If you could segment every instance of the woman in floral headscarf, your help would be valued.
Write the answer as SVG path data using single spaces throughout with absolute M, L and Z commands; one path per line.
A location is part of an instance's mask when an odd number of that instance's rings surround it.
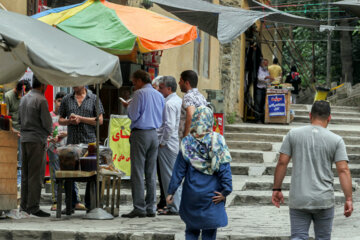
M 173 170 L 172 177 L 169 187 L 167 200 L 171 205 L 172 199 L 172 195 L 174 194 L 184 178 L 181 203 L 179 212 L 180 216 L 186 225 L 185 235 L 187 240 L 199 239 L 198 238 L 202 230 L 202 240 L 209 240 L 216 239 L 217 228 L 226 226 L 228 222 L 227 215 L 225 211 L 225 200 L 232 190 L 232 178 L 230 166 L 231 157 L 223 136 L 213 131 L 213 124 L 214 122 L 213 113 L 209 108 L 201 106 L 196 109 L 192 119 L 190 134 L 183 139 L 181 143 L 181 150 L 178 156 Z

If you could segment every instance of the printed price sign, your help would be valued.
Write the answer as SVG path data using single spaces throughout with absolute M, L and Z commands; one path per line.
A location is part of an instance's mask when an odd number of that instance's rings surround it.
M 284 94 L 279 94 L 281 95 L 268 95 L 268 103 L 269 115 L 270 117 L 279 116 L 286 116 L 285 96 Z

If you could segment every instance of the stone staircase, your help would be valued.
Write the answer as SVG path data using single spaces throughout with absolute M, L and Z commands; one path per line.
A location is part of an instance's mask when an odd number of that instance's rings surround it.
M 295 121 L 290 125 L 270 125 L 266 124 L 262 125 L 249 124 L 227 125 L 226 130 L 225 137 L 233 158 L 232 167 L 234 190 L 231 200 L 227 206 L 267 205 L 271 205 L 272 186 L 273 182 L 273 176 L 279 155 L 279 150 L 284 137 L 291 128 L 303 126 L 309 124 L 309 117 L 310 105 L 293 105 L 292 108 L 295 112 Z M 353 190 L 357 191 L 358 186 L 357 182 L 360 178 L 360 109 L 352 107 L 332 107 L 332 120 L 329 129 L 338 135 L 342 136 L 347 146 L 347 152 L 350 160 L 349 165 L 353 179 Z M 334 186 L 336 203 L 343 203 L 344 199 L 335 166 L 334 164 L 333 168 L 335 179 Z M 288 167 L 287 175 L 284 180 L 283 186 L 285 199 L 285 205 L 288 201 L 288 195 L 289 191 L 292 165 L 291 162 Z
M 231 165 L 233 176 L 234 191 L 227 203 L 228 206 L 257 205 L 270 205 L 271 203 L 273 176 L 279 155 L 279 150 L 284 137 L 291 128 L 307 125 L 309 121 L 308 113 L 312 107 L 309 105 L 292 105 L 295 112 L 295 122 L 290 125 L 247 124 L 231 125 L 226 125 L 225 137 L 233 159 Z M 332 107 L 334 117 L 329 127 L 333 132 L 342 136 L 347 146 L 347 150 L 350 161 L 349 165 L 354 181 L 353 188 L 356 192 L 357 184 L 355 180 L 360 179 L 360 117 L 360 113 L 359 109 L 352 107 L 335 107 Z M 130 184 L 130 180 L 123 179 L 121 186 L 121 204 L 131 205 L 132 201 Z M 284 187 L 285 203 L 287 200 L 292 166 L 291 162 L 288 167 L 287 176 L 284 181 Z M 343 197 L 338 178 L 335 178 L 336 200 L 339 204 L 343 201 Z M 51 194 L 43 191 L 42 198 L 42 204 L 51 205 Z M 83 200 L 85 185 L 80 183 L 80 194 Z M 337 177 L 336 169 L 334 168 L 334 173 Z M 346 122 L 348 125 L 341 123 Z

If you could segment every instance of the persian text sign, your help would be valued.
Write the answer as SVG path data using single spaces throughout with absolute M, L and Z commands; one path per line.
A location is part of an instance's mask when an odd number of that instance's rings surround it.
M 268 95 L 268 103 L 269 115 L 270 117 L 277 116 L 286 116 L 285 96 L 284 94 L 279 94 L 281 95 Z
M 222 113 L 214 113 L 214 122 L 213 131 L 220 133 L 222 135 L 224 135 L 224 114 Z
M 131 131 L 130 128 L 131 121 L 129 118 L 121 116 L 119 117 L 115 117 L 112 115 L 110 119 L 109 130 L 109 146 L 113 153 L 113 160 L 115 167 L 126 173 L 126 176 L 130 176 L 130 169 L 131 165 L 130 156 L 130 144 L 129 140 Z

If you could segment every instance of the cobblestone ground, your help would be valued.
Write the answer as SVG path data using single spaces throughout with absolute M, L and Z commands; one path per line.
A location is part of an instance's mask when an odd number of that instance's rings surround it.
M 95 220 L 83 220 L 84 212 L 78 211 L 71 217 L 62 217 L 60 220 L 55 218 L 54 211 L 51 218 L 34 218 L 17 220 L 5 219 L 0 219 L 0 239 L 104 239 L 108 240 L 113 239 L 127 239 L 131 240 L 146 239 L 166 240 L 175 239 L 177 240 L 184 239 L 184 231 L 185 225 L 178 216 L 158 216 L 154 218 L 131 219 L 117 218 L 113 220 L 107 220 L 101 221 Z M 225 228 L 219 229 L 217 239 L 241 239 L 258 240 L 262 239 L 267 240 L 281 240 L 289 239 L 289 222 L 288 207 L 284 206 L 279 209 L 271 206 L 243 206 L 241 207 L 228 207 L 227 210 L 229 217 L 229 225 Z M 333 233 L 333 239 L 340 240 L 360 240 L 360 212 L 356 210 L 360 208 L 360 203 L 355 203 L 355 211 L 352 217 L 347 219 L 342 215 L 343 207 L 339 205 L 336 208 Z M 121 207 L 121 214 L 131 210 L 131 206 L 126 205 Z M 311 237 L 314 233 L 311 229 Z M 44 208 L 46 211 L 49 207 Z

